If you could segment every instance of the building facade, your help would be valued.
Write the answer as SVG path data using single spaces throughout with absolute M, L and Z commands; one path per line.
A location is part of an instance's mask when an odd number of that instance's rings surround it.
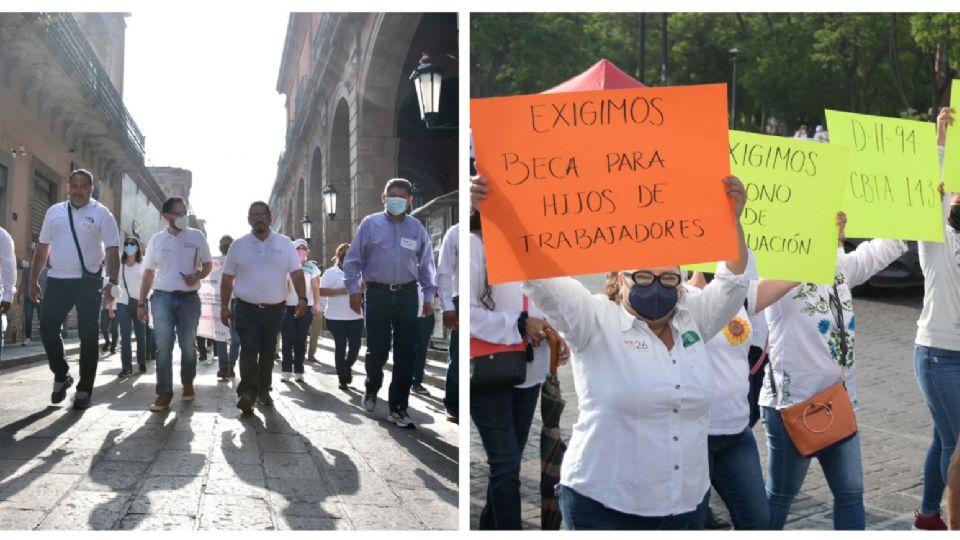
M 457 190 L 458 165 L 457 126 L 458 111 L 457 22 L 456 13 L 295 13 L 290 16 L 277 87 L 278 92 L 286 96 L 287 126 L 286 148 L 278 163 L 278 173 L 269 198 L 277 231 L 295 237 L 304 237 L 301 222 L 308 216 L 312 222 L 311 247 L 313 258 L 327 266 L 338 243 L 350 242 L 363 216 L 382 210 L 381 193 L 387 180 L 400 176 L 412 181 L 416 188 L 419 207 Z M 410 77 L 425 52 L 444 68 L 440 110 L 448 120 L 443 128 L 429 130 L 422 120 L 414 85 Z M 456 221 L 456 205 L 434 204 L 444 229 Z M 324 209 L 323 194 L 328 186 L 337 192 L 336 208 Z

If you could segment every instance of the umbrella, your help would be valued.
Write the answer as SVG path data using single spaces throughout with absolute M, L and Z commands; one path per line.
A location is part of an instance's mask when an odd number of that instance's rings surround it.
M 559 354 L 558 336 L 548 328 L 547 334 L 551 355 L 550 372 L 541 387 L 541 409 L 542 425 L 540 439 L 541 477 L 541 530 L 559 530 L 561 522 L 561 515 L 554 489 L 559 480 L 561 463 L 567 446 L 563 440 L 559 425 L 565 402 L 562 398 L 557 373 Z

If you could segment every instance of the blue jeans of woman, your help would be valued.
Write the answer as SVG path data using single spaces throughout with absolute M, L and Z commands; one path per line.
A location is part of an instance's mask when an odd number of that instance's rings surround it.
M 512 387 L 471 391 L 470 415 L 480 435 L 487 458 L 489 474 L 485 505 L 480 514 L 479 526 L 481 530 L 521 530 L 520 474 L 522 457 L 539 396 L 540 384 L 528 388 L 518 388 Z
M 305 314 L 299 318 L 294 317 L 296 306 L 286 306 L 286 316 L 282 330 L 282 359 L 281 366 L 283 372 L 288 373 L 292 371 L 298 374 L 304 374 L 304 361 L 309 330 L 313 317 L 312 308 L 308 308 Z
M 711 483 L 724 502 L 730 513 L 734 528 L 738 530 L 766 530 L 769 526 L 769 508 L 756 441 L 751 429 L 747 427 L 740 434 L 726 435 L 709 435 L 708 440 L 709 467 Z M 709 502 L 709 490 L 697 511 L 705 518 Z
M 432 312 L 428 317 L 418 317 L 417 322 L 417 336 L 412 383 L 413 386 L 422 385 L 426 362 L 426 357 L 431 336 L 435 326 L 435 316 Z
M 948 465 L 954 451 L 960 429 L 960 352 L 915 345 L 914 354 L 914 366 L 916 378 L 929 408 L 933 422 L 932 441 L 927 452 L 924 465 L 924 487 L 920 511 L 926 513 L 939 512 L 947 477 Z
M 326 319 L 327 327 L 333 336 L 335 344 L 335 367 L 340 385 L 348 385 L 352 380 L 352 368 L 358 357 L 364 323 L 363 319 L 347 320 Z
M 146 346 L 146 338 L 144 324 L 136 316 L 138 301 L 129 298 L 129 304 L 116 304 L 116 317 L 119 322 L 120 334 L 121 356 L 122 370 L 132 370 L 131 328 L 135 336 L 137 346 L 136 351 L 138 365 L 145 366 Z
M 578 492 L 567 486 L 558 485 L 559 502 L 564 528 L 568 530 L 692 530 L 703 529 L 703 515 L 697 510 L 676 515 L 659 517 L 648 517 L 625 513 L 608 508 L 601 503 Z
M 766 432 L 768 444 L 768 469 L 766 489 L 770 508 L 770 530 L 782 530 L 788 516 L 791 504 L 799 492 L 812 459 L 800 456 L 784 428 L 779 411 L 771 407 L 762 407 L 762 421 Z M 833 496 L 833 521 L 835 530 L 865 530 L 865 510 L 863 500 L 863 477 L 859 433 L 852 438 L 823 450 L 814 457 L 818 460 Z

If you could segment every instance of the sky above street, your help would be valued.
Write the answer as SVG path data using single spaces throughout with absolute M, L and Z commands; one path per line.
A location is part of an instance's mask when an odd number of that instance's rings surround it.
M 250 231 L 246 221 L 247 207 L 255 200 L 267 201 L 277 172 L 277 162 L 285 143 L 285 118 L 284 97 L 275 90 L 289 13 L 279 10 L 240 11 L 235 10 L 159 9 L 133 11 L 127 19 L 125 62 L 124 102 L 146 139 L 146 165 L 179 167 L 192 171 L 194 180 L 189 202 L 198 218 L 206 220 L 207 236 L 215 255 L 218 239 L 225 233 L 237 238 Z

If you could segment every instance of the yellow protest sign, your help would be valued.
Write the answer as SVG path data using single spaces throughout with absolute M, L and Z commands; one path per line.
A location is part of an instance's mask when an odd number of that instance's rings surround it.
M 735 131 L 730 131 L 730 172 L 739 178 L 745 186 L 748 200 L 741 219 L 748 247 L 754 253 L 760 278 L 829 284 L 834 278 L 838 232 L 835 215 L 840 210 L 843 196 L 842 180 L 848 170 L 849 148 L 805 140 Z M 684 267 L 691 270 L 713 272 L 717 266 L 713 263 Z
M 951 87 L 951 98 L 950 105 L 954 110 L 954 124 L 948 127 L 944 160 L 941 179 L 944 183 L 945 192 L 960 192 L 960 80 L 953 80 Z
M 938 190 L 939 174 L 935 125 L 930 123 L 825 110 L 831 143 L 846 146 L 851 149 L 843 206 L 848 218 L 845 235 L 852 238 L 884 238 L 942 242 L 944 230 L 941 212 L 941 198 Z

